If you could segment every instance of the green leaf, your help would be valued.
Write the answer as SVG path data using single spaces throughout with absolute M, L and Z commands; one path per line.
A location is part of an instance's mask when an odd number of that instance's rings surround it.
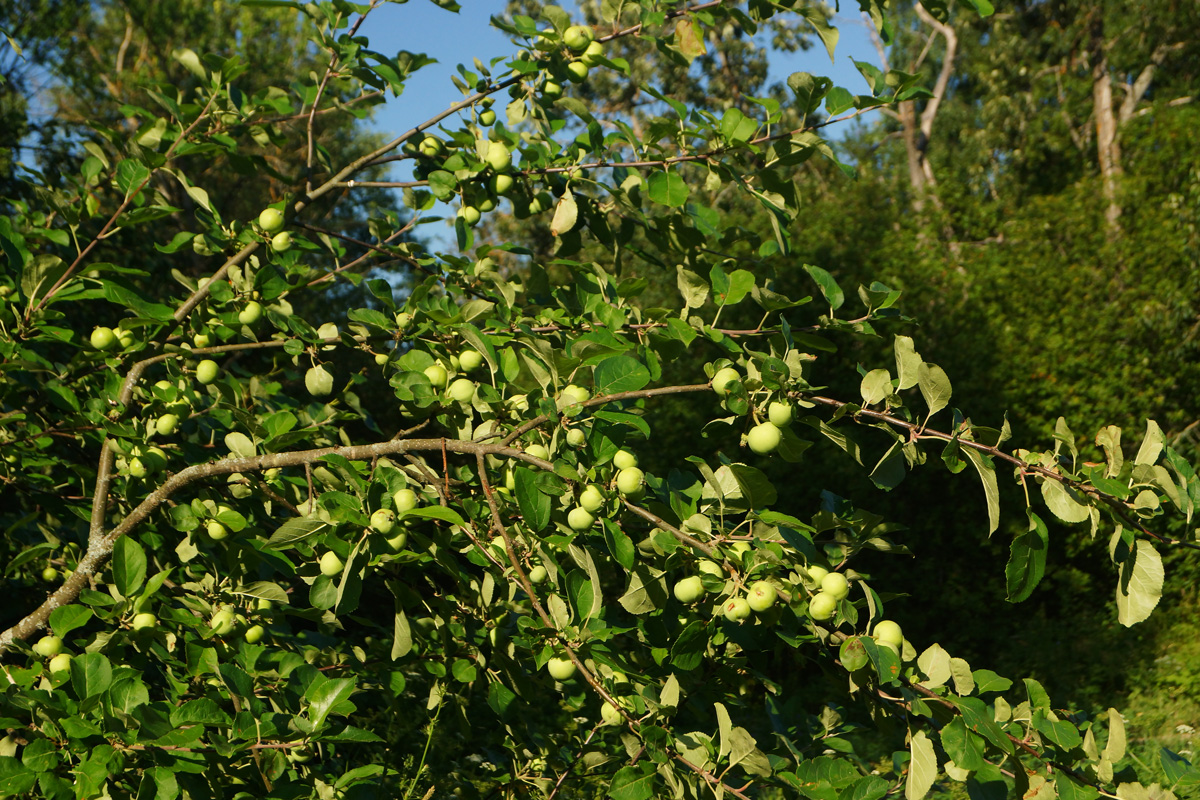
M 911 734 L 910 749 L 911 754 L 905 788 L 905 794 L 906 800 L 922 800 L 928 792 L 936 779 L 938 771 L 938 766 L 933 744 L 923 731 L 919 730 Z
M 1062 521 L 1070 523 L 1080 523 L 1088 520 L 1091 512 L 1091 507 L 1083 494 L 1063 484 L 1059 481 L 1051 478 L 1047 478 L 1042 481 L 1041 490 L 1044 501 L 1051 512 Z
M 817 284 L 822 294 L 831 307 L 835 311 L 843 305 L 845 297 L 843 291 L 830 273 L 821 267 L 805 264 L 803 268 Z
M 1151 465 L 1157 462 L 1164 446 L 1165 437 L 1161 429 L 1154 420 L 1148 420 L 1146 434 L 1133 463 L 1140 465 Z
M 852 636 L 844 640 L 839 649 L 839 658 L 843 666 L 847 671 L 854 672 L 866 666 L 869 660 L 867 654 L 860 637 Z
M 335 706 L 348 699 L 355 689 L 355 683 L 353 679 L 347 678 L 338 678 L 319 683 L 314 682 L 304 696 L 309 702 L 309 717 L 315 730 L 320 729 Z
M 617 771 L 609 787 L 607 796 L 613 800 L 649 800 L 654 794 L 654 764 L 644 761 L 636 766 L 626 766 Z
M 267 543 L 268 548 L 281 549 L 291 547 L 296 543 L 325 532 L 333 527 L 331 524 L 315 518 L 293 518 L 281 525 L 272 535 Z
M 231 721 L 229 715 L 223 710 L 211 698 L 197 698 L 186 702 L 171 712 L 171 724 L 177 727 L 200 725 L 201 726 L 224 726 L 229 725 Z
M 686 204 L 690 190 L 683 178 L 676 172 L 656 172 L 650 176 L 647 182 L 648 186 L 648 195 L 652 201 L 666 206 L 678 208 Z
M 37 774 L 23 765 L 18 759 L 8 756 L 0 756 L 0 797 L 4 797 L 22 795 L 30 791 L 37 783 Z
M 100 653 L 86 653 L 75 658 L 70 662 L 71 676 L 71 684 L 80 700 L 97 696 L 108 690 L 112 683 L 112 667 L 107 657 Z
M 618 355 L 609 357 L 596 365 L 593 378 L 595 395 L 606 395 L 639 390 L 649 384 L 651 377 L 649 369 L 637 359 L 629 356 Z
M 961 716 L 957 716 L 941 729 L 941 742 L 947 754 L 958 768 L 972 771 L 980 769 L 983 765 L 985 745 L 981 738 L 967 729 L 965 722 Z
M 1157 605 L 1162 594 L 1164 573 L 1161 557 L 1151 544 L 1143 540 L 1137 540 L 1135 548 L 1131 549 L 1121 564 L 1116 596 L 1119 622 L 1128 628 L 1148 618 Z
M 534 472 L 526 467 L 518 467 L 513 470 L 516 486 L 515 492 L 519 507 L 526 523 L 535 531 L 543 531 L 549 523 L 551 510 L 551 502 L 550 497 L 542 492 Z
M 918 384 L 919 368 L 923 362 L 920 355 L 916 352 L 914 342 L 910 337 L 897 335 L 894 340 L 894 351 L 899 383 L 897 388 L 902 391 Z
M 68 633 L 87 624 L 94 614 L 91 609 L 77 605 L 67 605 L 53 610 L 49 617 L 49 623 L 54 634 L 64 639 Z
M 631 571 L 630 582 L 626 591 L 619 599 L 620 604 L 629 613 L 639 615 L 654 611 L 666 605 L 667 601 L 666 581 L 663 572 L 638 564 Z
M 575 227 L 578 216 L 577 204 L 572 193 L 568 191 L 563 194 L 556 206 L 550 228 L 551 234 L 556 237 L 570 231 Z
M 951 395 L 951 385 L 948 377 L 942 368 L 927 362 L 922 362 L 917 372 L 917 379 L 919 388 L 929 409 L 927 416 L 931 416 L 947 406 Z
M 1114 764 L 1124 758 L 1126 751 L 1126 733 L 1124 720 L 1120 713 L 1114 708 L 1109 708 L 1108 712 L 1109 726 L 1109 735 L 1103 757 Z
M 625 532 L 611 520 L 603 519 L 603 526 L 604 536 L 608 548 L 614 559 L 625 569 L 631 569 L 636 561 L 635 545 Z
M 979 474 L 984 488 L 989 520 L 989 536 L 997 530 L 999 523 L 999 490 L 994 468 L 992 461 L 973 447 L 964 446 L 961 451 L 973 465 Z
M 692 620 L 684 628 L 675 639 L 671 648 L 671 664 L 679 669 L 689 671 L 698 668 L 703 662 L 704 657 L 708 642 L 708 634 L 703 623 L 698 620 Z
M 147 567 L 147 557 L 139 542 L 127 535 L 119 538 L 114 545 L 112 556 L 112 568 L 114 583 L 118 592 L 125 597 L 132 597 L 141 586 L 145 579 Z
M 1005 569 L 1007 589 L 1007 599 L 1011 602 L 1021 602 L 1030 596 L 1044 575 L 1049 538 L 1047 529 L 1043 521 L 1031 512 L 1029 530 L 1015 537 L 1010 548 L 1010 557 Z
M 860 392 L 865 405 L 872 405 L 881 402 L 893 393 L 890 372 L 885 369 L 876 369 L 867 373 L 863 378 L 860 384 Z

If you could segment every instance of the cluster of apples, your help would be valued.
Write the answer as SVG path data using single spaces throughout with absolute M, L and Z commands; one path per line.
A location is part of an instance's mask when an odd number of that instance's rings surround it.
M 613 476 L 612 483 L 621 497 L 631 500 L 641 499 L 645 492 L 645 474 L 638 466 L 637 455 L 623 449 L 615 454 L 612 462 L 616 471 Z M 596 514 L 609 499 L 602 489 L 594 484 L 586 484 L 580 490 L 576 506 L 569 511 L 567 517 L 567 526 L 573 530 L 580 532 L 590 530 L 596 522 Z M 531 448 L 526 448 L 526 452 L 531 452 Z M 531 447 L 541 447 L 539 444 Z
M 591 68 L 598 65 L 605 52 L 602 44 L 596 41 L 592 30 L 586 26 L 574 25 L 565 29 L 561 36 L 552 28 L 543 30 L 534 42 L 534 48 L 548 54 L 547 73 L 541 84 L 541 97 L 551 102 L 563 94 L 563 81 L 579 84 L 586 81 Z
M 783 429 L 790 425 L 794 417 L 794 407 L 785 397 L 770 401 L 764 410 L 767 419 L 753 426 L 745 435 L 744 440 L 751 451 L 759 455 L 769 455 L 778 448 L 783 438 Z M 722 398 L 727 397 L 734 384 L 742 380 L 741 374 L 733 367 L 725 367 L 718 370 L 712 378 L 711 385 L 715 393 Z
M 398 553 L 406 548 L 408 541 L 408 530 L 403 516 L 409 511 L 418 507 L 421 499 L 413 489 L 404 487 L 391 494 L 392 508 L 383 507 L 373 510 L 369 520 L 369 527 L 371 532 L 384 538 L 391 552 Z M 318 564 L 321 574 L 331 578 L 341 575 L 345 568 L 345 563 L 335 551 L 330 550 L 323 553 L 319 559 Z

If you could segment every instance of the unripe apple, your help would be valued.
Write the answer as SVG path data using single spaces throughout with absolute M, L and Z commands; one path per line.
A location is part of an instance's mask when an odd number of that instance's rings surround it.
M 698 568 L 700 572 L 718 577 L 722 579 L 726 577 L 725 571 L 721 565 L 709 559 L 703 559 L 698 564 Z
M 374 359 L 375 363 L 379 366 L 383 366 L 387 364 L 389 360 L 389 354 L 385 352 L 381 353 L 375 354 Z
M 44 581 L 52 582 L 58 579 L 59 575 L 58 571 L 53 566 L 47 566 L 42 570 L 41 576 Z
M 127 349 L 131 347 L 135 344 L 136 340 L 133 332 L 119 326 L 114 332 L 116 334 L 119 344 L 122 349 Z
M 426 368 L 423 372 L 433 386 L 437 388 L 441 388 L 445 387 L 448 379 L 448 373 L 444 366 L 439 363 L 435 363 Z
M 482 365 L 484 360 L 482 354 L 473 349 L 465 349 L 459 355 L 459 363 L 463 372 L 471 372 L 477 369 Z
M 465 378 L 459 378 L 452 382 L 448 389 L 449 396 L 454 400 L 461 403 L 468 403 L 473 399 L 477 387 L 475 383 L 469 379 Z
M 53 676 L 69 671 L 72 655 L 68 653 L 60 653 L 52 658 L 48 665 L 48 671 Z
M 824 621 L 831 618 L 836 610 L 838 602 L 837 598 L 825 591 L 821 591 L 814 595 L 810 601 L 808 611 L 810 617 L 817 621 Z
M 601 717 L 604 723 L 610 725 L 617 725 L 624 722 L 624 717 L 617 707 L 606 701 L 602 704 L 601 713 Z
M 586 48 L 580 58 L 581 62 L 590 67 L 594 67 L 599 63 L 598 58 L 604 56 L 604 46 L 600 42 L 592 41 Z
M 731 367 L 726 367 L 717 371 L 712 380 L 712 387 L 715 393 L 722 397 L 728 394 L 729 388 L 729 384 L 740 380 L 741 376 L 739 372 Z
M 507 196 L 511 191 L 514 185 L 514 180 L 510 175 L 504 174 L 498 174 L 491 177 L 489 183 L 489 187 L 492 192 L 499 196 Z
M 381 508 L 372 513 L 370 520 L 370 526 L 373 531 L 383 534 L 387 534 L 391 532 L 395 525 L 395 512 L 389 509 L 383 509 Z
M 101 326 L 95 328 L 91 334 L 90 339 L 90 343 L 93 348 L 97 350 L 106 351 L 114 349 L 118 343 L 117 335 L 111 328 Z
M 407 312 L 400 312 L 395 315 L 395 322 L 398 330 L 402 331 L 407 329 L 412 324 L 412 315 Z
M 567 444 L 576 448 L 584 446 L 586 443 L 586 435 L 582 429 L 578 428 L 571 428 L 566 435 Z
M 816 585 L 820 585 L 825 576 L 829 574 L 829 570 L 819 565 L 809 565 L 806 570 L 810 578 Z
M 407 531 L 402 529 L 397 535 L 392 537 L 387 540 L 387 544 L 389 548 L 393 553 L 397 553 L 403 551 L 407 544 L 408 535 Z
M 550 460 L 550 454 L 547 448 L 543 445 L 538 443 L 528 445 L 524 449 L 528 455 L 544 460 Z
M 213 519 L 206 522 L 206 532 L 209 537 L 215 541 L 225 540 L 228 536 L 229 532 L 225 525 L 217 520 Z
M 263 308 L 259 302 L 251 300 L 239 313 L 238 318 L 239 322 L 244 325 L 252 325 L 259 321 L 263 312 Z
M 207 333 L 198 333 L 193 336 L 193 346 L 197 348 L 208 348 L 211 344 L 211 336 Z
M 822 578 L 820 586 L 822 591 L 829 594 L 838 600 L 847 596 L 849 592 L 849 583 L 845 576 L 841 573 L 834 572 L 828 574 Z
M 589 73 L 589 68 L 583 61 L 573 61 L 567 64 L 567 68 L 568 79 L 575 83 L 582 83 L 586 80 Z
M 511 167 L 511 151 L 503 142 L 491 141 L 488 145 L 485 159 L 490 167 L 496 172 L 503 172 L 507 170 Z
M 903 644 L 903 637 L 902 630 L 899 624 L 891 620 L 884 619 L 877 623 L 874 627 L 872 635 L 879 643 L 893 647 L 893 649 L 899 650 Z
M 790 403 L 783 401 L 776 401 L 770 403 L 768 407 L 768 417 L 771 423 L 780 428 L 790 425 L 793 419 L 794 413 L 794 408 Z
M 145 477 L 149 471 L 144 461 L 139 457 L 135 457 L 129 460 L 127 467 L 127 472 L 131 477 L 139 479 Z
M 327 551 L 321 558 L 319 564 L 320 570 L 323 575 L 331 577 L 340 575 L 344 568 L 344 562 L 332 551 Z
M 621 469 L 618 473 L 616 482 L 619 492 L 623 495 L 629 497 L 640 495 L 643 490 L 644 472 L 640 469 L 636 467 Z
M 561 96 L 563 87 L 560 83 L 549 79 L 544 82 L 542 89 L 543 96 L 553 99 Z
M 307 369 L 305 376 L 305 386 L 310 395 L 317 397 L 326 396 L 332 393 L 334 380 L 333 375 L 326 370 L 320 364 Z
M 768 421 L 755 426 L 749 431 L 746 437 L 747 444 L 752 451 L 759 455 L 767 455 L 777 449 L 781 441 L 782 437 L 780 429 Z
M 233 610 L 229 607 L 224 607 L 215 612 L 210 621 L 210 627 L 214 634 L 221 636 L 227 635 L 235 629 L 236 625 L 236 618 Z
M 751 608 L 756 612 L 762 612 L 768 610 L 775 604 L 777 597 L 777 592 L 773 584 L 765 580 L 761 580 L 754 583 L 750 588 L 747 596 L 747 600 Z
M 479 114 L 478 119 L 479 123 L 484 126 L 490 126 L 494 124 L 496 120 L 496 114 L 494 110 L 490 109 L 486 109 Z
M 135 615 L 132 621 L 132 626 L 133 630 L 139 630 L 155 628 L 158 624 L 158 619 L 153 613 L 143 612 Z
M 561 398 L 569 405 L 582 404 L 588 401 L 591 396 L 589 391 L 585 388 L 573 384 L 569 384 L 561 391 Z
M 154 423 L 155 430 L 160 435 L 166 436 L 174 433 L 177 428 L 179 422 L 179 418 L 176 414 L 168 413 L 157 418 Z
M 481 213 L 479 209 L 471 205 L 464 205 L 459 210 L 457 215 L 461 218 L 468 227 L 472 227 L 478 223 L 481 218 Z
M 536 565 L 529 571 L 528 576 L 531 583 L 536 585 L 544 583 L 548 578 L 548 572 L 544 566 L 540 565 Z
M 634 468 L 638 466 L 638 458 L 632 453 L 623 449 L 617 451 L 613 458 L 613 464 L 619 470 Z
M 726 601 L 723 606 L 723 611 L 726 618 L 732 621 L 740 621 L 749 617 L 751 613 L 751 607 L 748 601 L 743 597 L 733 597 Z
M 555 679 L 561 681 L 565 681 L 571 678 L 576 674 L 577 670 L 575 663 L 568 658 L 557 657 L 553 657 L 546 662 L 546 668 L 549 674 Z
M 291 248 L 292 242 L 292 238 L 290 232 L 282 231 L 273 236 L 271 243 L 272 249 L 280 253 L 285 252 Z
M 420 154 L 430 158 L 434 158 L 443 152 L 443 143 L 435 137 L 431 136 L 426 136 L 422 141 L 419 147 Z
M 284 216 L 282 212 L 274 208 L 267 208 L 262 211 L 258 218 L 258 224 L 266 233 L 274 233 L 280 231 L 284 224 Z
M 580 507 L 574 507 L 568 514 L 568 526 L 575 531 L 584 531 L 592 528 L 595 522 L 595 517 L 587 509 Z
M 603 506 L 605 499 L 604 495 L 597 486 L 588 484 L 581 493 L 579 499 L 579 505 L 588 512 L 593 513 L 597 511 Z
M 418 497 L 414 491 L 407 488 L 399 490 L 393 494 L 393 500 L 397 513 L 405 512 L 414 508 L 418 505 Z
M 594 33 L 590 28 L 578 25 L 574 25 L 567 28 L 564 33 L 562 38 L 565 45 L 573 51 L 577 53 L 584 52 L 594 40 Z
M 257 624 L 247 629 L 243 635 L 244 640 L 250 644 L 255 644 L 262 640 L 265 635 L 265 630 L 263 626 Z
M 206 359 L 199 362 L 196 367 L 195 377 L 198 382 L 205 385 L 210 384 L 215 381 L 219 373 L 219 367 L 217 363 L 210 359 Z
M 53 635 L 46 635 L 39 639 L 32 647 L 33 651 L 42 657 L 51 658 L 58 655 L 62 652 L 64 644 L 61 638 Z
M 673 593 L 676 599 L 682 603 L 689 604 L 694 602 L 702 597 L 705 593 L 702 581 L 699 576 L 691 576 L 678 581 L 673 588 Z

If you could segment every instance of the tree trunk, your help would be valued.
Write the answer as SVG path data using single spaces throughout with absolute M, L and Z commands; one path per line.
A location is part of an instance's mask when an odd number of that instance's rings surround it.
M 1117 136 L 1117 119 L 1113 101 L 1112 85 L 1107 58 L 1107 48 L 1104 42 L 1103 20 L 1098 10 L 1093 16 L 1090 32 L 1090 52 L 1093 104 L 1097 141 L 1097 155 L 1102 181 L 1103 193 L 1107 206 L 1104 216 L 1112 233 L 1120 233 L 1119 218 L 1122 212 L 1118 196 L 1118 183 L 1122 173 L 1120 148 Z

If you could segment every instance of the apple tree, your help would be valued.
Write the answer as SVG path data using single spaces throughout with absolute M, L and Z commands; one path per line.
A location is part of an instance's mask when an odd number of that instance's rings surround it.
M 802 21 L 832 54 L 837 39 L 825 10 L 799 2 L 601 2 L 599 25 L 580 26 L 560 7 L 498 21 L 515 42 L 512 57 L 460 66 L 448 109 L 357 158 L 310 141 L 297 150 L 271 134 L 279 120 L 348 114 L 398 95 L 426 57 L 370 49 L 371 4 L 254 1 L 305 16 L 324 67 L 247 94 L 238 83 L 252 65 L 221 53 L 174 52 L 198 81 L 184 89 L 162 85 L 125 113 L 137 130 L 97 129 L 75 173 L 59 183 L 27 171 L 28 192 L 0 220 L 0 498 L 5 599 L 0 637 L 0 795 L 59 798 L 294 797 L 794 797 L 865 800 L 963 790 L 972 797 L 1167 798 L 1200 782 L 1186 758 L 1164 750 L 1158 764 L 1131 763 L 1119 711 L 1090 716 L 1056 706 L 1036 679 L 1004 676 L 904 633 L 905 603 L 951 602 L 937 595 L 898 599 L 862 565 L 864 554 L 905 554 L 908 534 L 830 486 L 819 508 L 800 508 L 759 469 L 766 458 L 798 463 L 815 440 L 830 440 L 882 490 L 897 490 L 909 469 L 941 467 L 982 484 L 981 534 L 998 529 L 1001 472 L 1022 488 L 1028 521 L 1002 568 L 1012 602 L 1028 597 L 1047 569 L 1048 517 L 1090 527 L 1098 559 L 1110 558 L 1120 622 L 1132 626 L 1151 615 L 1164 586 L 1160 548 L 1197 546 L 1159 533 L 1153 522 L 1167 512 L 1191 520 L 1200 481 L 1152 421 L 1132 451 L 1111 425 L 1085 451 L 1063 420 L 1049 450 L 1012 447 L 1008 427 L 980 426 L 951 405 L 951 379 L 900 332 L 899 293 L 877 282 L 847 293 L 828 266 L 789 262 L 805 205 L 788 173 L 810 158 L 836 158 L 821 131 L 864 109 L 927 96 L 916 76 L 862 67 L 874 93 L 856 96 L 816 74 L 792 74 L 790 106 L 759 98 L 755 112 L 695 110 L 651 82 L 627 86 L 661 104 L 662 114 L 636 129 L 572 96 L 595 70 L 619 87 L 632 70 L 609 43 L 637 35 L 685 69 L 715 32 Z M 322 223 L 359 191 L 401 187 L 408 212 L 425 221 L 451 207 L 456 250 L 432 253 L 396 214 L 378 213 L 354 236 Z M 654 406 L 670 398 L 708 409 L 704 436 L 730 438 L 733 447 L 651 471 Z M 247 219 L 224 219 L 208 201 L 201 156 L 212 153 L 289 187 L 286 196 Z M 825 392 L 821 353 L 886 331 L 893 346 L 886 362 L 863 365 L 853 397 Z M 484 215 L 549 218 L 554 255 L 475 234 Z M 771 223 L 765 240 L 727 223 L 708 197 L 741 192 Z M 638 303 L 650 283 L 627 266 L 651 258 L 675 277 L 678 300 L 664 308 Z M 193 227 L 160 241 L 154 221 L 175 213 L 179 186 L 195 205 Z M 792 298 L 775 290 L 776 274 L 804 269 L 814 294 Z M 415 179 L 394 186 L 369 172 L 394 161 L 411 163 Z M 120 259 L 148 239 L 175 269 Z M 704 366 L 684 384 L 663 380 L 665 365 L 684 359 Z M 363 289 L 362 307 L 338 305 L 348 284 Z M 864 2 L 886 40 L 883 8 Z

